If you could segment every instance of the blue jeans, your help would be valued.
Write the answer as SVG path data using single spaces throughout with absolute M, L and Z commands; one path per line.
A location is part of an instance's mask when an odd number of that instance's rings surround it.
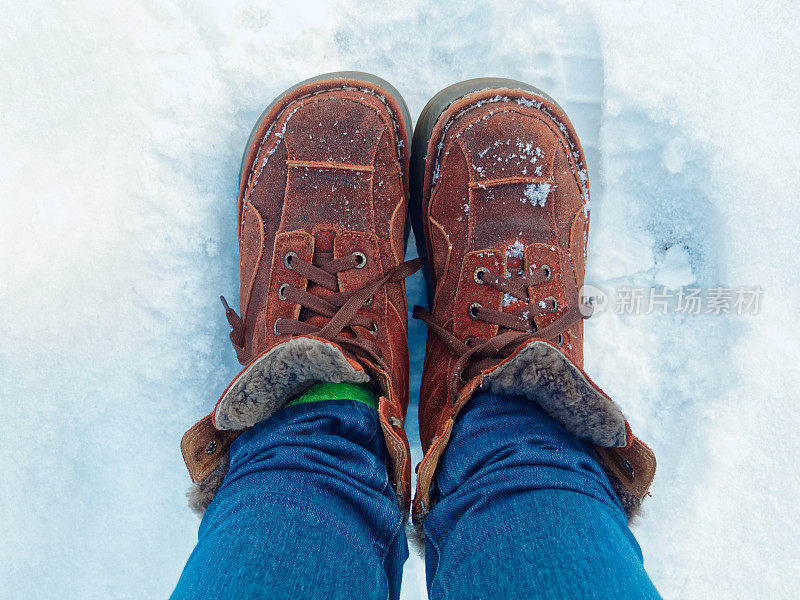
M 403 565 L 408 553 L 403 521 L 385 466 L 389 460 L 375 410 L 351 399 L 302 404 L 286 408 L 237 438 L 231 448 L 231 467 L 221 488 L 202 520 L 197 543 L 173 594 L 172 598 L 398 599 Z M 627 519 L 602 470 L 584 446 L 534 404 L 524 399 L 483 394 L 473 399 L 459 417 L 438 471 L 436 495 L 440 498 L 425 520 L 427 581 L 430 599 L 451 598 L 659 598 L 643 567 L 640 548 L 627 526 Z

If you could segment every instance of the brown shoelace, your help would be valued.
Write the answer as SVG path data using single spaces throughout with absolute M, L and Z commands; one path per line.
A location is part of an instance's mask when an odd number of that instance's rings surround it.
M 549 325 L 537 330 L 533 317 L 560 310 L 556 300 L 553 296 L 533 302 L 528 296 L 528 289 L 549 280 L 552 274 L 548 266 L 544 265 L 531 273 L 510 274 L 506 277 L 501 277 L 484 268 L 476 270 L 475 278 L 479 281 L 527 304 L 511 313 L 485 307 L 477 303 L 471 305 L 468 310 L 471 318 L 495 324 L 500 327 L 498 335 L 488 339 L 472 337 L 462 341 L 437 322 L 429 311 L 419 306 L 414 307 L 413 316 L 424 321 L 458 359 L 454 367 L 449 384 L 449 391 L 454 399 L 458 397 L 460 390 L 467 381 L 483 370 L 496 364 L 508 356 L 527 340 L 538 339 L 561 342 L 563 333 L 580 320 L 591 316 L 593 308 L 589 305 L 582 304 L 577 300 Z
M 371 305 L 375 293 L 387 283 L 400 282 L 418 270 L 423 264 L 422 259 L 407 261 L 389 269 L 382 277 L 366 284 L 360 289 L 345 292 L 339 291 L 337 274 L 350 269 L 359 269 L 366 266 L 367 257 L 358 251 L 334 260 L 332 253 L 315 253 L 311 263 L 290 252 L 284 258 L 286 266 L 308 280 L 309 284 L 315 284 L 333 292 L 322 298 L 306 290 L 283 284 L 278 291 L 279 299 L 301 305 L 302 309 L 298 319 L 277 319 L 273 326 L 276 335 L 310 335 L 332 341 L 359 357 L 370 359 L 385 369 L 380 347 L 374 338 L 378 333 L 377 324 L 359 311 L 362 307 Z M 241 318 L 227 304 L 221 296 L 232 331 L 230 336 L 236 350 L 244 346 L 244 325 Z M 318 327 L 308 322 L 314 315 L 329 319 L 324 326 Z M 352 336 L 341 334 L 349 327 Z

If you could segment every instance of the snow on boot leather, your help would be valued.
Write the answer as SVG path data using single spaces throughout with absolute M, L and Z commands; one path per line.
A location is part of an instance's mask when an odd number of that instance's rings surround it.
M 629 516 L 637 509 L 653 478 L 656 464 L 653 452 L 633 435 L 620 409 L 583 371 L 583 321 L 593 310 L 579 297 L 584 278 L 589 212 L 589 188 L 584 154 L 574 130 L 562 109 L 547 95 L 524 83 L 501 79 L 463 81 L 437 94 L 422 112 L 415 131 L 412 161 L 412 219 L 421 256 L 427 256 L 426 274 L 430 310 L 416 307 L 415 316 L 426 321 L 429 327 L 420 396 L 420 432 L 424 456 L 418 468 L 418 482 L 413 511 L 418 523 L 436 502 L 433 483 L 437 465 L 448 442 L 456 415 L 480 388 L 494 393 L 522 395 L 536 402 L 577 437 L 590 440 Z
M 244 368 L 230 383 L 211 412 L 185 433 L 180 447 L 194 484 L 189 504 L 202 513 L 213 498 L 227 470 L 229 445 L 241 432 L 275 413 L 296 395 L 317 382 L 371 382 L 378 388 L 380 421 L 392 462 L 390 473 L 401 508 L 408 511 L 410 500 L 410 451 L 403 425 L 408 402 L 407 312 L 404 279 L 418 268 L 419 261 L 403 262 L 407 238 L 409 117 L 404 102 L 392 87 L 376 77 L 361 73 L 340 73 L 312 78 L 293 87 L 268 106 L 252 133 L 242 164 L 238 205 L 241 317 L 223 301 L 231 328 L 231 341 Z

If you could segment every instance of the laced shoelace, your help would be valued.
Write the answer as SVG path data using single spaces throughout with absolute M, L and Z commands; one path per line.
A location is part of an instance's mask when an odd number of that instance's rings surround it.
M 308 291 L 285 284 L 281 285 L 278 292 L 279 299 L 301 305 L 301 311 L 298 319 L 276 319 L 273 330 L 276 335 L 310 335 L 332 341 L 359 357 L 370 359 L 385 369 L 381 349 L 375 338 L 378 332 L 377 324 L 367 316 L 359 313 L 361 308 L 372 304 L 375 293 L 387 283 L 400 282 L 418 270 L 423 264 L 422 259 L 407 261 L 387 270 L 384 275 L 356 290 L 343 292 L 339 290 L 337 274 L 352 269 L 360 269 L 366 267 L 367 257 L 358 251 L 334 260 L 332 253 L 315 253 L 311 262 L 306 261 L 289 251 L 284 258 L 284 264 L 306 279 L 310 285 L 315 284 L 331 292 L 322 298 Z M 244 322 L 221 296 L 231 328 L 230 338 L 238 352 L 244 345 Z M 308 322 L 317 315 L 329 320 L 321 328 Z
M 528 289 L 551 279 L 553 273 L 546 264 L 530 273 L 518 272 L 502 278 L 483 266 L 477 269 L 475 275 L 476 280 L 526 304 L 511 313 L 493 309 L 474 303 L 468 309 L 470 318 L 491 323 L 500 326 L 498 335 L 488 339 L 473 337 L 461 340 L 438 323 L 428 310 L 420 306 L 414 306 L 413 317 L 425 322 L 428 326 L 458 358 L 449 381 L 449 392 L 454 399 L 458 398 L 460 390 L 471 378 L 507 357 L 524 342 L 533 339 L 562 342 L 564 332 L 582 319 L 590 317 L 593 309 L 589 304 L 581 304 L 578 299 L 553 322 L 537 331 L 534 317 L 560 310 L 556 299 L 550 296 L 542 300 L 531 300 L 528 296 Z

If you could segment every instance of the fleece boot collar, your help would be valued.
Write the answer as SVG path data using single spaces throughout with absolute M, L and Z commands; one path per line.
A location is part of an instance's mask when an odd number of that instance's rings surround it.
M 538 404 L 552 417 L 578 438 L 592 442 L 597 456 L 630 520 L 637 513 L 654 477 L 656 466 L 656 459 L 651 449 L 633 435 L 621 410 L 568 356 L 552 343 L 541 340 L 530 340 L 502 362 L 484 371 L 466 384 L 454 405 L 451 418 L 446 421 L 427 449 L 418 470 L 418 486 L 414 506 L 414 521 L 420 526 L 433 504 L 431 490 L 437 465 L 450 437 L 455 418 L 471 397 L 482 389 L 497 394 L 523 396 Z
M 359 363 L 348 358 L 335 343 L 311 337 L 296 337 L 276 344 L 258 356 L 237 375 L 223 393 L 211 414 L 200 421 L 185 434 L 181 443 L 182 454 L 192 477 L 193 485 L 189 493 L 189 503 L 193 510 L 202 515 L 217 492 L 228 469 L 230 443 L 244 430 L 269 417 L 279 410 L 291 399 L 317 382 L 342 383 L 366 383 L 371 378 Z
M 552 417 L 578 438 L 590 440 L 596 444 L 605 447 L 626 446 L 627 436 L 625 418 L 619 408 L 596 386 L 566 356 L 550 343 L 540 340 L 532 340 L 520 348 L 507 360 L 484 372 L 482 376 L 482 386 L 484 390 L 497 394 L 520 395 L 535 401 Z

